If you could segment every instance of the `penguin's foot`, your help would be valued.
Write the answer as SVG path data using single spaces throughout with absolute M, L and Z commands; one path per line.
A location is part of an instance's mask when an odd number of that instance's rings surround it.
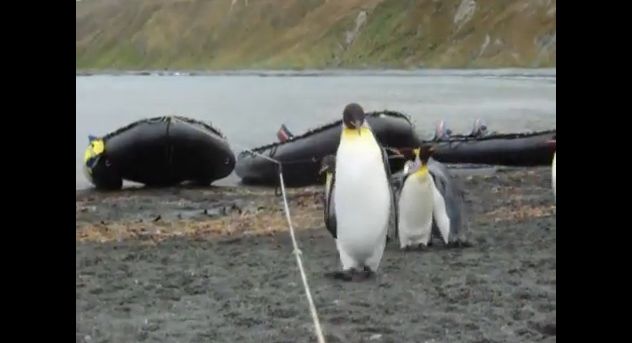
M 427 250 L 428 247 L 432 245 L 429 242 L 427 245 L 423 243 L 419 243 L 421 244 L 418 244 L 417 249 L 419 251 L 423 251 Z
M 420 243 L 416 244 L 412 243 L 400 249 L 406 252 L 417 251 L 423 251 L 427 250 L 427 245 L 423 243 Z
M 456 240 L 458 241 L 449 242 L 447 245 L 448 248 L 463 248 L 472 247 L 472 243 L 466 241 Z
M 346 281 L 352 281 L 353 279 L 353 269 L 349 269 L 351 270 L 330 272 L 325 274 L 328 277 L 339 280 Z
M 351 273 L 351 281 L 357 282 L 362 281 L 364 281 L 372 278 L 375 274 L 369 267 L 366 266 L 365 265 L 361 271 L 353 269 Z
M 339 271 L 327 273 L 325 275 L 334 279 L 350 282 L 348 281 L 363 281 L 371 278 L 376 274 L 369 267 L 365 267 L 360 271 L 354 268 L 342 271 Z
M 366 279 L 369 279 L 375 276 L 375 273 L 370 267 L 364 266 L 362 274 Z

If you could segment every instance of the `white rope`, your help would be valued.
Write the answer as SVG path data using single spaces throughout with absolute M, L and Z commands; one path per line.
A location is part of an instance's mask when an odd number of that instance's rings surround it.
M 302 253 L 298 247 L 291 219 L 284 182 L 283 175 L 282 165 L 280 161 L 248 149 L 244 149 L 249 152 L 255 154 L 278 165 L 279 169 L 279 177 L 284 204 L 284 208 L 288 224 L 293 246 L 293 254 L 295 255 L 297 264 L 300 272 L 312 319 L 314 323 L 314 329 L 319 343 L 325 343 L 323 332 L 320 323 L 316 308 L 313 301 L 306 274 L 303 265 L 301 257 Z
M 298 247 L 293 228 L 286 195 L 285 190 L 282 171 L 281 169 L 279 175 L 285 208 L 286 218 L 287 219 L 294 249 L 293 253 L 295 254 L 298 267 L 300 271 L 305 291 L 313 321 L 314 321 L 315 330 L 319 343 L 325 343 L 325 341 L 315 305 L 313 301 L 305 272 L 302 263 L 301 257 L 302 253 Z

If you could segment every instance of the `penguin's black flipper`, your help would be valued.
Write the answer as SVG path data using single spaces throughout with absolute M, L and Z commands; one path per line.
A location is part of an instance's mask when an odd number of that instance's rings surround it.
M 352 281 L 353 279 L 353 271 L 336 271 L 332 272 L 329 272 L 325 273 L 325 277 L 331 278 L 337 280 L 348 281 Z
M 466 211 L 465 194 L 463 186 L 457 179 L 453 177 L 445 165 L 431 158 L 428 162 L 428 170 L 433 179 L 438 191 L 443 196 L 446 203 L 446 210 L 451 223 L 450 226 L 450 233 L 449 244 L 455 242 L 461 242 L 465 239 L 465 235 L 468 230 L 469 224 Z M 433 220 L 432 234 L 442 237 L 436 225 Z
M 326 186 L 329 187 L 325 201 L 325 220 L 326 228 L 330 233 L 334 239 L 337 239 L 337 226 L 335 210 L 333 193 L 335 185 L 335 173 L 333 173 L 332 178 L 331 184 Z
M 335 155 L 326 155 L 321 162 L 321 169 L 319 173 L 326 172 L 324 199 L 323 198 L 324 206 L 324 220 L 326 228 L 330 233 L 334 239 L 337 239 L 337 227 L 334 200 L 335 178 Z
M 390 167 L 389 161 L 388 154 L 385 148 L 381 146 L 381 152 L 384 166 L 389 186 L 391 201 L 391 215 L 393 219 L 395 232 L 395 237 L 399 236 L 398 235 L 398 214 L 397 203 L 394 190 L 391 184 L 392 174 Z M 388 229 L 387 231 L 387 239 L 388 237 Z M 390 219 L 389 222 L 390 225 Z

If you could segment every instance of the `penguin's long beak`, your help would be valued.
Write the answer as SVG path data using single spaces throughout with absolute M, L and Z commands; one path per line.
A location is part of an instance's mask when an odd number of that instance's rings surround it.
M 359 120 L 354 121 L 353 123 L 357 130 L 359 135 L 361 135 L 362 122 Z
M 420 152 L 420 148 L 416 148 L 414 149 L 413 150 L 413 156 L 415 160 L 419 159 Z
M 328 167 L 326 166 L 322 166 L 324 167 L 321 167 L 319 171 L 319 175 L 321 175 L 328 170 Z

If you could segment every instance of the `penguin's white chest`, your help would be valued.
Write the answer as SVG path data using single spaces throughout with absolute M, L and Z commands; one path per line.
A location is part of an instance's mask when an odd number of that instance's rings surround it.
M 423 176 L 411 175 L 404 184 L 401 193 L 398 204 L 399 210 L 399 228 L 400 246 L 402 247 L 428 243 L 431 234 L 434 206 L 434 184 L 431 176 L 427 174 Z
M 380 147 L 371 134 L 362 133 L 361 138 L 342 139 L 336 156 L 336 186 L 334 190 L 335 209 L 337 218 L 338 241 L 347 253 L 359 259 L 363 259 L 374 253 L 375 249 L 385 237 L 389 218 L 391 197 L 389 184 L 383 163 Z

